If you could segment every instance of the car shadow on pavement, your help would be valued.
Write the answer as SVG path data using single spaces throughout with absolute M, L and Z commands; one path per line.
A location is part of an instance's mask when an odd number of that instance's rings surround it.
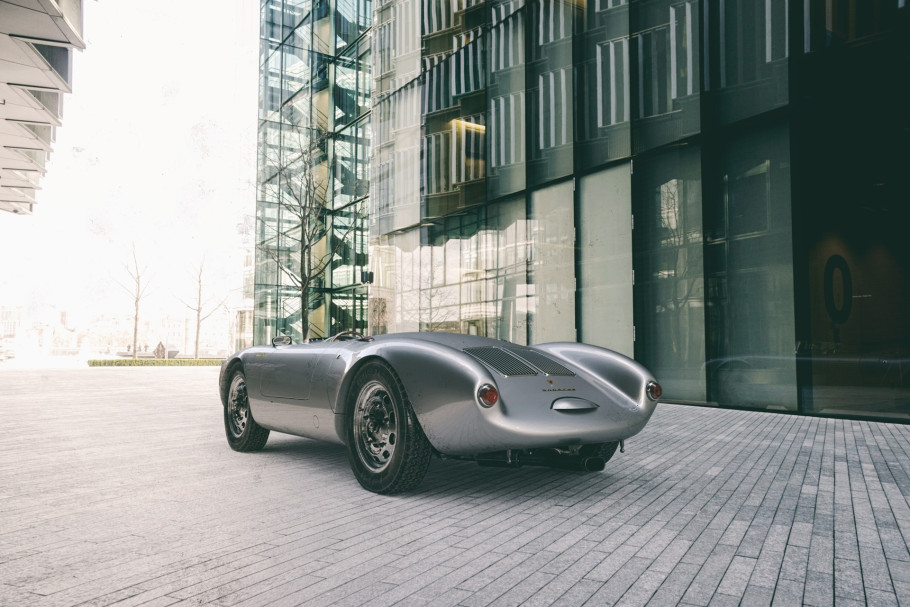
M 531 466 L 516 468 L 478 466 L 475 462 L 433 459 L 426 476 L 420 486 L 410 493 L 417 495 L 449 496 L 466 495 L 494 495 L 502 497 L 511 494 L 516 496 L 539 495 L 557 495 L 565 492 L 567 484 L 573 484 L 597 477 L 604 478 L 604 473 L 586 473 Z
M 420 498 L 496 496 L 501 498 L 512 494 L 517 498 L 532 495 L 543 497 L 555 497 L 563 494 L 568 486 L 582 485 L 596 490 L 596 485 L 609 484 L 611 475 L 609 471 L 589 473 L 530 466 L 511 468 L 479 466 L 476 462 L 434 458 L 430 462 L 425 478 L 418 487 L 399 496 L 405 498 Z M 284 465 L 297 465 L 318 469 L 329 474 L 353 478 L 344 445 L 274 433 L 260 453 Z
M 261 452 L 283 460 L 296 460 L 305 458 L 315 461 L 333 462 L 337 460 L 340 465 L 347 466 L 346 451 L 343 445 L 317 440 L 282 434 L 273 432 Z

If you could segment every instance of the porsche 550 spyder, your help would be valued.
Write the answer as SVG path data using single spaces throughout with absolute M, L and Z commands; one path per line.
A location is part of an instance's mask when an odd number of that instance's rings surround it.
M 248 348 L 223 361 L 219 382 L 227 441 L 232 449 L 244 452 L 262 450 L 271 431 L 345 444 L 352 471 L 363 488 L 386 495 L 412 489 L 422 481 L 432 457 L 474 460 L 483 465 L 504 466 L 539 465 L 582 471 L 600 471 L 626 439 L 640 432 L 651 417 L 662 389 L 647 369 L 628 357 L 597 346 L 565 342 L 523 346 L 500 340 L 450 333 L 402 333 L 370 337 L 347 331 L 323 341 L 293 345 L 286 335 L 274 338 L 271 345 Z

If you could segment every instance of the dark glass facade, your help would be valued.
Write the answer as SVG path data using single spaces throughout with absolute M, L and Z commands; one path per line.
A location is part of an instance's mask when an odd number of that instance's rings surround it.
M 900 176 L 910 164 L 910 128 L 904 93 L 910 80 L 906 0 L 590 0 L 583 2 L 556 0 L 375 0 L 371 30 L 356 43 L 370 46 L 369 62 L 359 49 L 336 53 L 335 78 L 347 57 L 372 79 L 372 111 L 350 135 L 370 148 L 343 152 L 359 173 L 342 175 L 340 189 L 370 189 L 347 200 L 367 205 L 369 229 L 369 330 L 375 333 L 417 330 L 473 333 L 525 343 L 565 340 L 598 344 L 633 356 L 656 372 L 668 400 L 806 413 L 910 420 L 910 249 L 901 238 L 910 210 Z M 354 107 L 335 110 L 358 124 Z

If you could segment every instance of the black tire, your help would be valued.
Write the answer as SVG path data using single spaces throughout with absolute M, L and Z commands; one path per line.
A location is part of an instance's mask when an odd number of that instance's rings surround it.
M 393 494 L 410 490 L 419 485 L 426 473 L 432 454 L 432 448 L 417 420 L 400 380 L 388 366 L 378 361 L 369 363 L 359 370 L 353 382 L 350 397 L 352 401 L 346 429 L 346 444 L 349 462 L 356 479 L 367 490 L 381 494 Z
M 269 436 L 269 430 L 261 427 L 254 420 L 250 409 L 244 373 L 241 369 L 236 369 L 232 375 L 228 390 L 227 400 L 224 410 L 224 423 L 227 440 L 229 445 L 233 450 L 241 452 L 251 452 L 261 450 L 265 445 Z

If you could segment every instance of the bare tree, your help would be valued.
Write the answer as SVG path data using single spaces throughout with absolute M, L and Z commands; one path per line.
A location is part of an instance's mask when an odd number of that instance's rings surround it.
M 132 265 L 129 263 L 124 264 L 125 269 L 131 280 L 126 284 L 116 281 L 133 299 L 134 309 L 134 321 L 132 347 L 132 358 L 137 359 L 138 332 L 140 313 L 140 303 L 145 296 L 150 282 L 147 275 L 147 266 L 143 265 L 140 269 L 136 252 L 135 244 L 134 242 L 131 249 L 132 259 Z
M 195 331 L 194 359 L 199 359 L 199 345 L 202 322 L 207 319 L 222 306 L 227 299 L 227 297 L 222 298 L 218 303 L 207 305 L 211 302 L 204 297 L 204 275 L 205 259 L 203 258 L 198 266 L 194 271 L 194 278 L 196 289 L 196 294 L 195 301 L 192 305 L 186 301 L 180 300 L 184 305 L 195 313 L 196 324 Z M 203 311 L 210 307 L 208 312 Z
M 349 237 L 362 221 L 359 211 L 338 213 L 329 208 L 327 197 L 329 177 L 327 146 L 330 137 L 323 128 L 292 127 L 282 151 L 274 147 L 268 154 L 268 167 L 272 172 L 265 185 L 275 190 L 279 210 L 274 234 L 257 247 L 262 254 L 276 264 L 281 274 L 299 293 L 299 308 L 302 340 L 307 340 L 310 332 L 309 310 L 311 294 L 332 267 L 333 261 L 341 257 Z
M 458 304 L 450 287 L 435 287 L 420 291 L 420 330 L 432 332 L 459 332 L 461 328 L 457 312 L 452 304 Z
M 433 245 L 428 251 L 430 257 L 429 272 L 421 277 L 421 285 L 418 301 L 420 330 L 432 332 L 461 332 L 461 325 L 460 312 L 458 308 L 461 284 L 454 284 L 445 285 L 446 267 L 444 251 L 444 246 Z
M 661 271 L 662 277 L 670 279 L 667 289 L 663 292 L 665 309 L 671 316 L 670 340 L 672 349 L 686 358 L 686 316 L 689 312 L 691 301 L 701 295 L 702 283 L 700 275 L 693 275 L 690 271 L 694 265 L 700 270 L 702 261 L 691 259 L 693 252 L 698 252 L 701 244 L 700 239 L 699 226 L 690 227 L 684 199 L 684 184 L 681 180 L 673 179 L 660 186 L 661 246 L 667 251 Z

